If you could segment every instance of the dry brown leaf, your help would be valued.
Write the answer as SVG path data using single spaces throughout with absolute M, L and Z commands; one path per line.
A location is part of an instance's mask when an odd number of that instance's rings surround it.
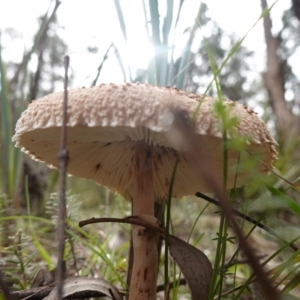
M 101 294 L 107 296 L 115 300 L 121 300 L 123 299 L 116 287 L 110 284 L 110 283 L 103 279 L 90 278 L 73 276 L 74 277 L 69 277 L 64 280 L 63 295 L 64 298 L 70 296 L 75 296 L 81 294 L 87 293 L 91 298 L 91 293 L 95 291 L 95 297 L 99 297 Z M 56 300 L 56 294 L 57 292 L 55 287 L 51 292 L 44 300 Z M 113 298 L 112 297 L 113 294 Z
M 31 288 L 35 288 L 45 286 L 52 284 L 55 280 L 55 275 L 54 277 L 55 272 L 51 271 L 50 271 L 45 267 L 44 267 L 39 270 L 34 278 Z
M 203 252 L 184 241 L 174 236 L 170 235 L 169 238 L 169 250 L 171 255 L 178 265 L 184 276 L 189 286 L 193 300 L 204 300 L 208 299 L 209 291 L 209 287 L 211 279 L 212 273 L 212 267 L 210 262 L 206 256 Z

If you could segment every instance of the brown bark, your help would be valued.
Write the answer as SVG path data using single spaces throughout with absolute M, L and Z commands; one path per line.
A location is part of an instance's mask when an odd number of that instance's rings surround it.
M 269 100 L 276 118 L 276 127 L 280 136 L 282 136 L 289 130 L 293 127 L 295 122 L 295 118 L 293 114 L 289 109 L 286 104 L 285 97 L 284 80 L 283 63 L 278 56 L 278 50 L 280 45 L 280 41 L 278 37 L 274 37 L 272 33 L 272 22 L 270 16 L 270 14 L 266 14 L 263 20 L 264 31 L 265 37 L 267 57 L 267 67 L 264 79 L 265 79 L 265 83 L 269 96 Z M 262 11 L 268 7 L 267 0 L 261 0 Z
M 292 0 L 292 8 L 294 12 L 295 15 L 300 22 L 300 0 Z

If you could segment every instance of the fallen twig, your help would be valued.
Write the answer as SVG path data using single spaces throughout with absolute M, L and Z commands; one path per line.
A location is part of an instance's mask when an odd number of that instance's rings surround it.
M 63 257 L 65 245 L 65 228 L 66 206 L 66 173 L 69 156 L 67 149 L 66 150 L 67 130 L 66 126 L 67 120 L 68 85 L 68 77 L 69 57 L 65 56 L 64 62 L 65 72 L 64 88 L 63 111 L 63 118 L 61 136 L 61 144 L 58 156 L 60 167 L 60 190 L 59 201 L 58 224 L 58 252 L 57 271 L 56 275 L 57 283 L 57 299 L 62 300 L 63 281 L 65 277 L 65 265 L 63 261 Z
M 242 213 L 235 209 L 232 209 L 233 214 L 234 214 L 246 220 L 260 228 L 264 230 L 270 234 L 275 237 L 279 240 L 284 243 L 288 244 L 290 243 L 286 241 L 279 236 L 275 231 L 261 223 L 255 220 L 247 215 Z M 209 197 L 199 192 L 198 192 L 195 194 L 197 198 L 198 197 L 203 199 L 217 206 L 221 207 L 220 203 L 216 200 Z M 297 252 L 299 249 L 300 248 L 296 246 L 295 243 L 293 243 L 288 246 Z

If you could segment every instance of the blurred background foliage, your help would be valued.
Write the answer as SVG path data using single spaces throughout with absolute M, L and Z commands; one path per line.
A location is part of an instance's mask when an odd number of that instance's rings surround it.
M 288 241 L 299 236 L 299 211 L 289 205 L 290 200 L 300 206 L 299 189 L 291 187 L 291 181 L 296 183 L 300 175 L 299 154 L 299 125 L 300 101 L 299 66 L 294 66 L 291 57 L 299 52 L 300 38 L 300 0 L 292 0 L 288 9 L 282 12 L 281 30 L 275 32 L 272 28 L 272 11 L 253 17 L 253 24 L 261 28 L 261 35 L 265 36 L 265 69 L 260 74 L 254 71 L 256 53 L 242 44 L 244 38 L 227 32 L 219 26 L 218 21 L 210 17 L 209 8 L 203 0 L 196 10 L 190 10 L 190 24 L 182 30 L 177 29 L 183 9 L 188 10 L 189 2 L 182 0 L 150 1 L 140 0 L 140 14 L 145 16 L 141 31 L 147 36 L 152 53 L 146 67 L 133 68 L 127 59 L 128 53 L 118 46 L 113 37 L 108 47 L 103 49 L 100 36 L 85 46 L 87 53 L 94 58 L 94 68 L 87 78 L 89 85 L 95 85 L 105 81 L 105 65 L 112 60 L 116 61 L 114 72 L 125 81 L 174 86 L 180 89 L 196 93 L 216 96 L 217 92 L 213 77 L 217 74 L 223 97 L 250 105 L 261 114 L 278 141 L 279 158 L 275 165 L 275 171 L 280 177 L 273 174 L 265 180 L 275 189 L 267 189 L 264 184 L 254 181 L 237 196 L 238 208 L 261 220 Z M 11 141 L 16 121 L 29 102 L 63 88 L 63 56 L 71 52 L 71 84 L 81 70 L 72 68 L 72 51 L 61 34 L 62 30 L 57 14 L 66 1 L 49 1 L 49 7 L 45 15 L 37 16 L 38 32 L 32 32 L 32 44 L 25 43 L 21 60 L 10 59 L 5 50 L 23 39 L 22 28 L 0 28 L 0 63 L 1 91 L 0 95 L 1 119 L 0 154 L 1 158 L 0 197 L 1 213 L 0 217 L 1 243 L 0 265 L 13 289 L 23 289 L 31 286 L 38 271 L 45 266 L 51 271 L 55 263 L 55 219 L 56 197 L 58 173 L 41 164 L 34 162 L 13 145 Z M 131 208 L 121 197 L 91 182 L 74 178 L 68 178 L 70 224 L 68 230 L 69 272 L 102 276 L 125 287 L 126 262 L 129 239 L 129 227 L 116 224 L 97 225 L 83 232 L 75 225 L 79 220 L 94 216 L 110 216 L 121 217 L 130 214 Z M 201 249 L 214 261 L 216 247 L 215 239 L 218 229 L 219 215 L 214 213 L 218 209 L 194 197 L 188 197 L 189 202 L 175 201 L 172 208 L 173 229 L 176 235 L 186 240 L 200 212 L 205 209 L 189 241 Z M 255 229 L 249 238 L 263 259 L 277 252 L 283 244 L 259 229 Z M 250 270 L 244 263 L 238 263 L 227 269 L 228 275 L 221 288 L 222 293 L 247 280 Z M 114 13 L 117 17 L 120 36 L 126 44 L 131 42 L 128 33 L 127 20 L 132 17 L 124 7 L 129 5 L 126 1 L 114 0 Z M 292 252 L 286 249 L 267 265 L 270 269 L 286 260 Z M 289 284 L 299 271 L 297 263 L 291 262 L 296 269 L 280 282 L 285 286 Z M 230 258 L 237 245 L 228 245 L 226 259 Z M 252 2 L 264 10 L 268 7 L 266 0 Z M 251 289 L 247 289 L 239 299 L 251 299 Z M 188 291 L 183 289 L 181 299 L 188 299 Z M 179 35 L 181 43 L 179 48 L 174 42 Z M 245 224 L 245 232 L 249 231 L 252 226 Z M 82 25 L 85 29 L 74 38 L 79 38 L 87 28 Z M 213 70 L 211 58 L 218 70 Z M 227 299 L 235 299 L 232 292 Z M 236 277 L 229 276 L 233 271 Z

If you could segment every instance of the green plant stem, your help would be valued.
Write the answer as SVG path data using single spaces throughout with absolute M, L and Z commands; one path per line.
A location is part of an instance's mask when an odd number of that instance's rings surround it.
M 167 205 L 166 226 L 165 248 L 165 255 L 164 274 L 164 283 L 165 289 L 167 288 L 169 281 L 168 255 L 169 247 L 169 234 L 171 219 L 171 203 L 173 188 L 174 185 L 176 172 L 180 157 L 178 153 L 177 156 L 174 166 L 170 182 L 169 189 Z
M 228 222 L 225 216 L 224 221 L 224 231 L 222 235 L 223 236 L 222 240 L 223 240 L 222 246 L 221 261 L 220 275 L 219 286 L 220 286 L 219 291 L 219 298 L 221 299 L 222 290 L 223 286 L 223 281 L 227 271 L 225 263 L 226 257 L 227 240 L 228 230 Z

